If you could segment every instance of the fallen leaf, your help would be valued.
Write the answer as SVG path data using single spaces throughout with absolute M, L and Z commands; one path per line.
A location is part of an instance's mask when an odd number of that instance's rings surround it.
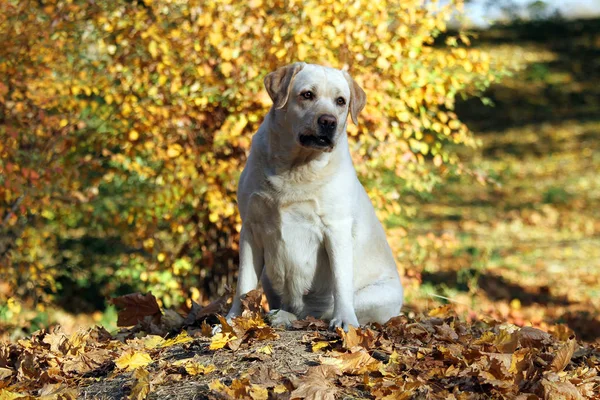
M 150 391 L 150 381 L 149 372 L 142 367 L 135 369 L 133 375 L 134 381 L 129 398 L 133 400 L 145 400 L 148 395 Z
M 120 309 L 118 312 L 117 326 L 121 327 L 126 326 L 132 326 L 137 324 L 142 321 L 145 317 L 149 316 L 157 320 L 161 317 L 161 312 L 155 297 L 150 293 L 143 295 L 140 293 L 135 293 L 113 298 L 110 302 Z
M 327 357 L 320 356 L 319 359 L 322 364 L 334 366 L 343 372 L 351 374 L 362 374 L 378 370 L 381 364 L 381 362 L 372 357 L 365 351 L 359 351 L 355 353 L 345 353 L 333 352 Z
M 295 329 L 320 329 L 324 330 L 329 328 L 329 324 L 325 321 L 320 319 L 317 319 L 311 316 L 307 316 L 305 319 L 292 321 L 291 327 Z
M 338 389 L 331 381 L 331 379 L 341 374 L 337 367 L 330 365 L 321 365 L 309 368 L 306 376 L 301 379 L 296 386 L 296 389 L 291 393 L 290 398 L 294 399 L 298 398 L 312 400 L 334 400 Z
M 444 317 L 448 315 L 452 310 L 452 305 L 448 304 L 433 309 L 428 312 L 428 316 L 433 317 Z
M 577 344 L 574 338 L 570 338 L 564 345 L 560 347 L 555 356 L 550 366 L 550 370 L 557 372 L 563 371 L 570 361 L 577 346 Z
M 0 400 L 10 400 L 22 398 L 26 397 L 25 395 L 7 390 L 8 389 L 1 389 L 0 392 Z
M 263 311 L 261 305 L 263 294 L 261 290 L 256 289 L 247 293 L 242 297 L 241 301 L 243 309 L 256 313 L 259 313 Z
M 185 319 L 174 310 L 165 310 L 161 318 L 161 326 L 167 331 L 175 331 L 180 329 L 184 324 Z
M 522 347 L 531 347 L 538 348 L 544 344 L 551 342 L 551 335 L 545 332 L 535 328 L 531 327 L 522 327 L 519 331 L 519 341 Z
M 74 388 L 69 388 L 68 386 L 58 383 L 60 384 L 48 384 L 41 388 L 36 399 L 37 400 L 75 400 L 78 395 L 78 391 Z
M 157 335 L 148 335 L 142 339 L 143 344 L 146 349 L 154 349 L 163 345 L 165 341 L 166 340 L 162 337 Z
M 319 342 L 315 342 L 312 346 L 312 351 L 314 352 L 318 352 L 318 351 L 328 347 L 330 346 L 330 343 L 327 341 L 317 341 Z
M 184 321 L 184 325 L 192 325 L 199 321 L 200 321 L 211 315 L 223 314 L 225 311 L 229 294 L 225 294 L 209 304 L 207 306 L 203 307 L 196 303 L 197 302 L 192 301 L 192 307 L 188 315 Z
M 232 333 L 225 333 L 221 332 L 216 334 L 212 337 L 210 346 L 209 347 L 210 350 L 217 350 L 222 348 L 226 345 L 231 341 L 235 340 L 238 338 L 236 336 L 231 334 Z
M 186 363 L 184 367 L 187 373 L 192 376 L 201 375 L 205 375 L 214 371 L 217 368 L 213 365 L 209 365 L 205 366 L 194 360 L 187 363 Z
M 273 354 L 273 350 L 272 346 L 268 345 L 267 345 L 258 349 L 257 352 L 269 355 L 271 355 Z
M 43 339 L 43 342 L 50 345 L 50 351 L 56 353 L 66 353 L 66 346 L 65 346 L 68 341 L 67 337 L 64 333 L 57 329 L 53 332 L 46 334 Z
M 160 346 L 160 347 L 164 348 L 179 344 L 188 343 L 193 341 L 193 338 L 188 335 L 187 331 L 182 331 L 179 335 L 174 338 L 167 340 L 164 341 Z
M 8 368 L 0 367 L 0 380 L 3 380 L 12 376 L 14 372 L 13 370 Z
M 127 371 L 131 371 L 136 369 L 140 367 L 144 367 L 152 362 L 152 360 L 149 354 L 145 352 L 140 352 L 133 350 L 128 350 L 119 357 L 115 362 L 116 366 L 120 369 Z

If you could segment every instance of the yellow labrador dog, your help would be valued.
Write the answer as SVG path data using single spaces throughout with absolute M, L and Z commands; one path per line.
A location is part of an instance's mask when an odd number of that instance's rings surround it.
M 243 223 L 240 240 L 240 267 L 236 294 L 227 319 L 241 314 L 241 296 L 256 288 L 260 279 L 271 309 L 270 318 L 273 325 L 288 325 L 295 319 L 310 316 L 329 320 L 331 328 L 377 322 L 382 323 L 399 314 L 403 300 L 403 291 L 393 255 L 371 202 L 356 175 L 350 155 L 346 130 L 348 114 L 355 124 L 366 100 L 365 93 L 346 72 L 313 64 L 295 63 L 268 74 L 264 84 L 274 104 L 253 139 L 249 157 L 238 186 L 238 203 Z

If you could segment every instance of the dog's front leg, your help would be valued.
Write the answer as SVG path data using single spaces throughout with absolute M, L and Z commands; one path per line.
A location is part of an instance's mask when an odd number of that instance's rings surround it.
M 239 271 L 238 276 L 237 287 L 232 306 L 227 316 L 227 320 L 231 320 L 234 317 L 240 315 L 242 311 L 241 306 L 241 297 L 252 290 L 256 289 L 262 272 L 264 263 L 263 254 L 263 248 L 259 244 L 258 240 L 253 234 L 252 229 L 243 224 L 240 235 Z
M 339 326 L 347 332 L 350 325 L 359 326 L 354 307 L 353 261 L 352 236 L 352 219 L 341 221 L 337 221 L 329 225 L 325 235 L 325 242 L 326 248 L 329 258 L 332 277 L 334 304 L 333 317 L 330 323 L 330 329 L 334 329 Z

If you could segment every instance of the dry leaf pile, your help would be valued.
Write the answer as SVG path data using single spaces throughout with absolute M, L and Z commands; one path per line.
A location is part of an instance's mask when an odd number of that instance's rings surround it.
M 469 325 L 459 320 L 449 307 L 434 309 L 428 315 L 411 320 L 398 316 L 384 325 L 373 325 L 367 328 L 328 332 L 326 322 L 311 318 L 295 322 L 291 331 L 276 330 L 265 323 L 261 315 L 260 296 L 255 292 L 246 297 L 244 314 L 229 324 L 220 316 L 226 300 L 221 299 L 207 307 L 193 306 L 186 317 L 159 307 L 152 295 L 130 295 L 114 300 L 122 309 L 118 320 L 133 326 L 112 335 L 100 327 L 66 336 L 59 328 L 37 332 L 30 339 L 0 344 L 0 400 L 21 398 L 52 399 L 97 398 L 163 399 L 206 398 L 237 399 L 331 399 L 344 397 L 386 399 L 589 399 L 600 398 L 600 345 L 579 343 L 568 328 L 556 325 L 550 332 L 491 321 L 484 321 Z M 207 317 L 221 322 L 221 331 L 213 336 Z

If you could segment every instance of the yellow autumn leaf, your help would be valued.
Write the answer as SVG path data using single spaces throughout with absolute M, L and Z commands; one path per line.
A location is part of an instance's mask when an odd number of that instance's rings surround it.
M 179 344 L 187 343 L 193 341 L 193 338 L 188 335 L 187 331 L 183 330 L 179 335 L 174 338 L 164 341 L 160 346 L 160 347 L 164 348 Z
M 146 349 L 153 349 L 158 347 L 162 345 L 165 341 L 165 339 L 160 336 L 156 335 L 148 335 L 142 339 L 143 344 Z
M 233 64 L 229 62 L 225 62 L 221 64 L 221 71 L 225 77 L 229 77 L 230 76 L 232 71 L 233 71 Z
M 139 136 L 139 133 L 135 130 L 131 130 L 129 133 L 128 138 L 129 136 L 129 140 L 134 141 L 138 140 Z
M 325 341 L 321 341 L 314 343 L 312 346 L 312 351 L 315 352 L 316 352 L 329 346 L 329 342 Z
M 133 374 L 134 382 L 129 398 L 133 400 L 145 400 L 150 392 L 150 383 L 149 372 L 143 368 L 140 367 L 135 370 Z
M 158 45 L 154 40 L 150 42 L 148 46 L 148 49 L 152 57 L 155 58 L 158 56 Z
M 175 158 L 179 156 L 183 151 L 183 150 L 182 146 L 176 143 L 171 145 L 170 145 L 167 150 L 167 156 L 170 158 Z
M 234 335 L 230 333 L 221 333 L 221 332 L 216 334 L 212 337 L 210 346 L 209 347 L 210 350 L 217 350 L 222 348 L 229 342 L 238 338 Z
M 116 366 L 120 369 L 127 371 L 131 371 L 137 368 L 145 366 L 153 362 L 149 354 L 145 352 L 140 352 L 133 350 L 128 350 L 119 357 L 115 362 Z
M 201 375 L 205 375 L 209 373 L 214 371 L 216 368 L 215 366 L 211 364 L 206 366 L 196 361 L 193 361 L 186 363 L 184 367 L 187 373 L 192 376 Z
M 10 391 L 6 389 L 1 389 L 0 392 L 0 400 L 10 400 L 22 398 L 26 397 L 27 396 L 14 392 Z
M 266 355 L 271 355 L 273 354 L 273 350 L 272 346 L 268 345 L 265 345 L 267 346 L 262 347 L 257 350 L 259 353 L 268 354 Z

